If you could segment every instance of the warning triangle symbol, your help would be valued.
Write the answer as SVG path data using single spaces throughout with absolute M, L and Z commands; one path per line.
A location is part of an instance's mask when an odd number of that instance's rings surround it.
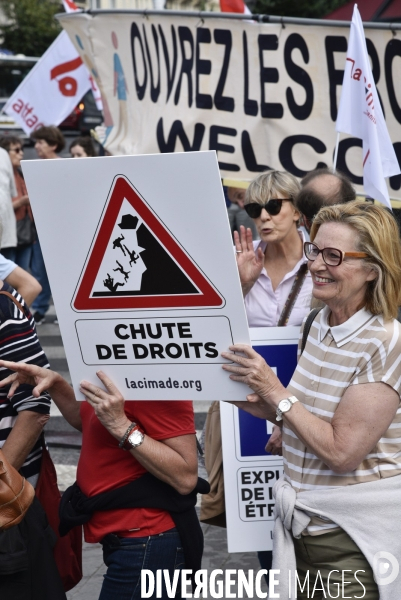
M 118 175 L 115 179 L 95 235 L 72 302 L 72 308 L 78 311 L 140 309 L 192 308 L 199 307 L 223 307 L 226 301 L 213 286 L 186 251 L 181 246 L 161 220 L 124 176 Z

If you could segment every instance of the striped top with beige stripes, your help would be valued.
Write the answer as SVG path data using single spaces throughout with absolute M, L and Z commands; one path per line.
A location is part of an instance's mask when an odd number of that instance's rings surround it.
M 325 307 L 318 315 L 312 325 L 305 348 L 288 388 L 291 394 L 295 395 L 311 413 L 330 423 L 344 392 L 348 386 L 376 382 L 384 382 L 401 394 L 401 325 L 397 320 L 384 322 L 382 316 L 374 316 L 363 308 L 343 324 L 333 327 L 328 326 L 329 308 Z M 321 460 L 307 449 L 304 445 L 288 427 L 283 427 L 283 449 L 285 477 L 296 491 L 300 491 L 356 484 L 401 474 L 401 404 L 390 427 L 356 470 L 343 474 L 335 473 Z M 314 517 L 306 532 L 312 535 L 321 533 L 334 526 Z

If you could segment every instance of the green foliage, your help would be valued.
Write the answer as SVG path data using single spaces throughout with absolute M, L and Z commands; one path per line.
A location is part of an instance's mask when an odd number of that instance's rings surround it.
M 254 0 L 254 2 L 250 1 L 249 4 L 254 14 L 264 14 L 284 16 L 310 18 L 321 18 L 325 16 L 342 5 L 346 4 L 350 0 Z
M 0 36 L 2 39 L 1 46 L 16 53 L 20 53 L 30 56 L 41 56 L 47 49 L 61 31 L 61 27 L 54 18 L 55 14 L 63 11 L 58 2 L 53 2 L 49 0 L 1 0 L 0 5 L 2 10 L 6 17 L 7 23 L 0 26 Z

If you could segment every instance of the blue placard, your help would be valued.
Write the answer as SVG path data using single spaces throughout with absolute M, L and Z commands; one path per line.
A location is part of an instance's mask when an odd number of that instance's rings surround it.
M 267 432 L 266 427 L 266 422 L 250 415 L 242 410 L 238 410 L 240 442 L 240 447 L 241 457 L 261 456 L 266 457 L 265 446 L 270 436 Z M 258 345 L 253 347 L 266 361 L 272 367 L 276 368 L 278 377 L 286 387 L 289 383 L 297 363 L 297 344 L 293 343 L 284 345 Z

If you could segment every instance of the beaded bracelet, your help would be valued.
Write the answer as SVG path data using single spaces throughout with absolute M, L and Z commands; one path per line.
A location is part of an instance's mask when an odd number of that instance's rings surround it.
M 124 435 L 121 439 L 119 443 L 119 448 L 123 448 L 124 445 L 128 437 L 131 432 L 137 425 L 135 422 L 132 422 L 127 429 Z

